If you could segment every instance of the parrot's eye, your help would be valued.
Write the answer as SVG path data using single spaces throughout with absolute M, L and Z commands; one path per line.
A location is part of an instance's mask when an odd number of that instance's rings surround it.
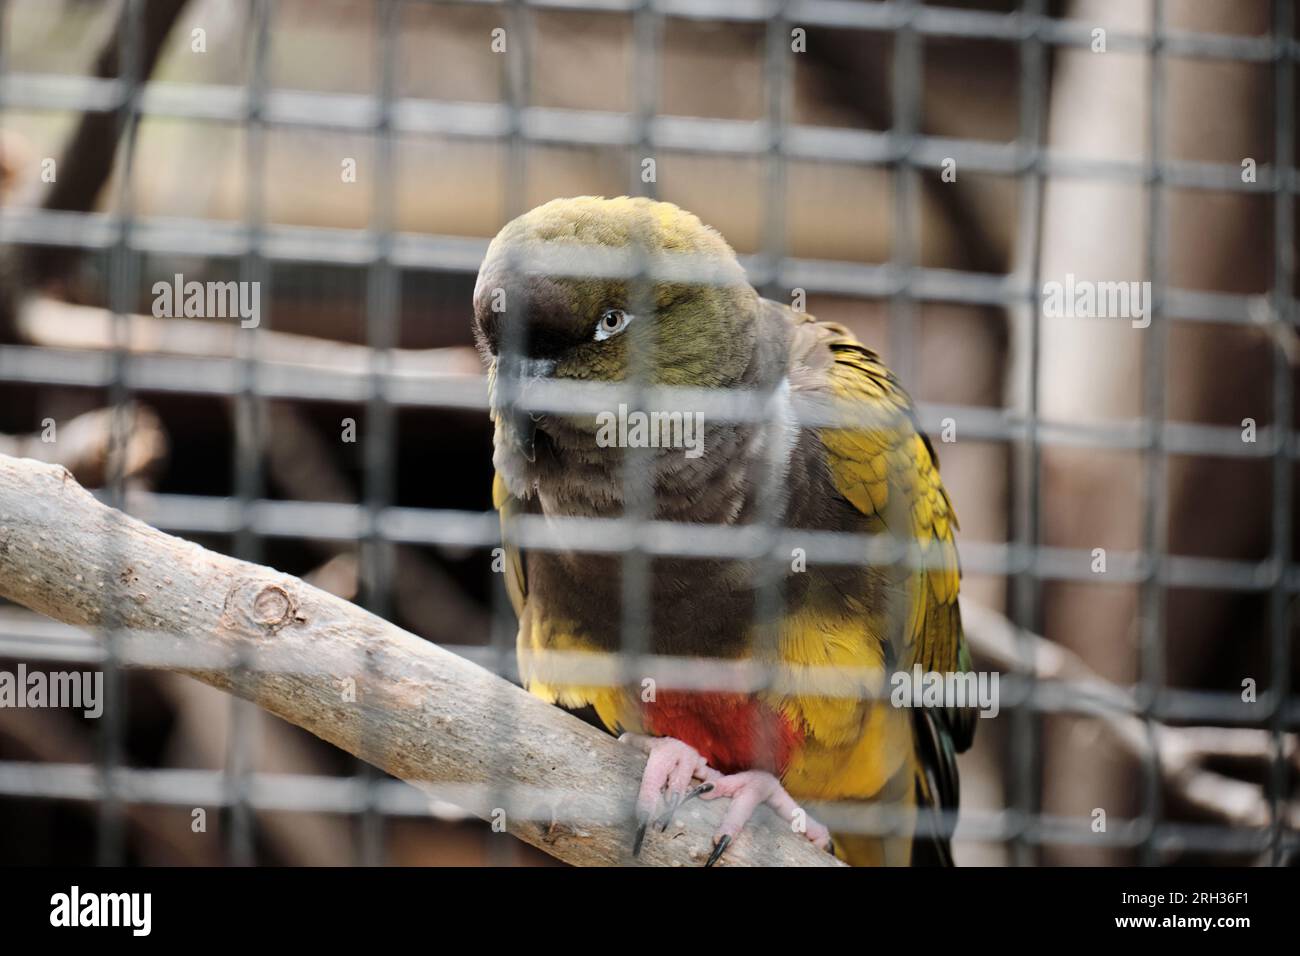
M 607 309 L 601 315 L 597 324 L 594 337 L 596 341 L 603 341 L 619 333 L 625 329 L 632 319 L 631 315 L 621 309 Z

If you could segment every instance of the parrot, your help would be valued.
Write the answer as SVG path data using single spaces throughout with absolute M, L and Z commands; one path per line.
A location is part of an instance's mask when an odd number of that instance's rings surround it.
M 972 745 L 975 711 L 966 703 L 899 707 L 881 690 L 896 672 L 969 674 L 972 665 L 958 606 L 957 518 L 939 475 L 936 450 L 922 431 L 909 396 L 881 358 L 843 327 L 759 295 L 724 236 L 675 204 L 644 197 L 583 196 L 551 200 L 508 222 L 488 245 L 474 288 L 472 332 L 486 367 L 493 436 L 493 503 L 501 518 L 504 585 L 517 615 L 518 672 L 527 691 L 559 706 L 586 711 L 647 758 L 635 805 L 632 853 L 667 828 L 684 801 L 728 799 L 705 865 L 717 864 L 764 804 L 814 844 L 851 865 L 953 865 L 950 835 L 960 799 L 956 755 Z M 518 518 L 618 518 L 624 514 L 624 442 L 599 441 L 600 415 L 516 405 L 538 383 L 624 383 L 643 380 L 648 387 L 737 392 L 768 397 L 765 413 L 742 421 L 704 420 L 697 454 L 666 444 L 643 446 L 647 520 L 741 528 L 772 520 L 785 532 L 847 532 L 902 542 L 917 560 L 868 561 L 828 563 L 789 561 L 766 575 L 751 556 L 648 554 L 643 652 L 659 659 L 759 664 L 778 677 L 755 689 L 662 687 L 648 694 L 636 679 L 602 683 L 546 666 L 547 656 L 614 662 L 622 649 L 623 567 L 620 556 L 556 544 L 523 548 L 506 531 Z M 800 801 L 883 808 L 890 825 L 833 831 L 807 814 Z M 800 424 L 798 408 L 861 408 L 863 416 Z M 761 588 L 776 588 L 780 600 L 764 603 Z M 621 255 L 637 269 L 607 269 Z

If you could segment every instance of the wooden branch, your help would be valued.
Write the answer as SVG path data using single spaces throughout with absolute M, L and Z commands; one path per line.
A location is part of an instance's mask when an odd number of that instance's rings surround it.
M 488 615 L 470 600 L 446 572 L 415 546 L 395 544 L 392 592 L 395 613 L 426 638 L 439 643 L 466 643 L 489 632 Z M 336 457 L 297 407 L 286 403 L 268 403 L 267 414 L 273 439 L 266 444 L 267 469 L 274 483 L 292 500 L 348 503 L 358 500 L 356 490 L 340 470 Z M 343 594 L 329 586 L 323 589 L 351 600 L 360 591 L 359 566 L 353 558 L 351 594 Z M 307 543 L 314 548 L 338 555 L 340 543 L 321 540 Z M 346 570 L 344 565 L 335 565 L 334 572 Z
M 632 809 L 645 759 L 601 732 L 471 663 L 295 578 L 219 554 L 161 532 L 100 504 L 61 467 L 0 456 L 0 595 L 60 621 L 105 630 L 119 648 L 137 640 L 173 655 L 176 670 L 243 697 L 440 799 L 450 798 L 485 820 L 499 820 L 510 833 L 562 860 L 576 864 L 700 865 L 707 854 L 726 801 L 689 801 L 666 833 L 647 837 L 639 861 L 631 857 Z M 760 813 L 723 860 L 730 865 L 839 865 L 769 813 Z
M 82 114 L 64 149 L 58 165 L 61 174 L 42 199 L 42 208 L 46 210 L 86 212 L 93 210 L 97 198 L 112 174 L 116 155 L 125 127 L 120 112 L 88 110 Z M 188 0 L 147 0 L 139 8 L 139 23 L 135 22 L 134 5 L 124 4 L 115 28 L 104 40 L 93 67 L 93 76 L 103 79 L 128 78 L 120 60 L 123 36 L 130 30 L 136 43 L 136 63 L 127 65 L 142 85 L 152 74 L 166 39 Z M 37 246 L 26 251 L 21 272 L 25 287 L 37 287 L 64 274 L 82 252 L 63 248 Z
M 234 731 L 230 700 L 214 690 L 177 675 L 155 672 L 160 691 L 175 707 L 174 738 L 169 748 L 189 761 L 203 767 L 223 767 L 229 755 L 229 738 Z M 275 859 L 291 866 L 347 866 L 355 858 L 351 822 L 336 814 L 260 812 L 256 815 L 257 836 L 266 841 Z M 280 773 L 308 776 L 326 775 L 323 748 L 314 747 L 301 735 L 279 720 L 264 719 L 257 728 L 257 764 Z
M 1068 649 L 1022 629 L 995 612 L 963 600 L 962 609 L 964 629 L 977 663 L 1011 673 L 1032 673 L 1037 679 L 1067 681 L 1087 686 L 1090 698 L 1099 703 L 1095 716 L 1118 749 L 1139 764 L 1148 757 L 1153 743 L 1157 753 L 1162 783 L 1168 793 L 1177 796 L 1206 817 L 1228 826 L 1264 827 L 1270 824 L 1269 797 L 1263 787 L 1208 769 L 1213 760 L 1230 758 L 1264 769 L 1273 759 L 1272 735 L 1264 729 L 1232 727 L 1180 727 L 1154 723 L 1149 736 L 1144 720 L 1120 708 L 1132 703 L 1127 692 L 1095 674 L 1082 659 Z M 1283 760 L 1300 772 L 1300 750 L 1295 733 L 1283 735 Z M 1281 812 L 1290 828 L 1300 826 L 1300 800 L 1282 805 Z M 1026 663 L 1023 649 L 1028 648 L 1031 659 Z M 1104 705 L 1108 699 L 1116 705 L 1112 710 Z
M 164 354 L 207 358 L 236 358 L 240 356 L 240 337 L 248 334 L 237 323 L 133 314 L 127 317 L 123 349 L 131 355 Z M 32 295 L 20 305 L 16 322 L 18 333 L 24 341 L 44 347 L 100 350 L 109 350 L 118 346 L 113 314 L 105 309 L 65 302 L 49 296 Z M 363 374 L 371 370 L 374 352 L 367 346 L 266 329 L 261 331 L 258 346 L 261 361 L 319 367 Z M 389 356 L 394 373 L 428 376 L 445 375 L 482 376 L 482 363 L 475 348 L 453 346 L 428 349 L 392 349 Z
M 120 108 L 106 111 L 90 109 L 83 112 L 64 145 L 58 165 L 59 175 L 41 199 L 40 208 L 49 211 L 91 212 L 97 200 L 113 172 L 120 145 L 131 123 Z M 93 76 L 102 79 L 127 79 L 133 74 L 142 86 L 152 74 L 163 47 L 187 0 L 147 0 L 140 4 L 121 4 L 117 23 L 103 41 L 93 65 Z M 65 278 L 84 253 L 81 249 L 40 245 L 14 246 L 0 252 L 0 345 L 17 341 L 16 313 L 27 291 L 51 285 Z M 135 62 L 122 64 L 123 40 L 131 37 Z
M 114 410 L 109 408 L 95 410 L 57 424 L 53 441 L 45 442 L 41 435 L 0 436 L 0 454 L 30 458 L 67 467 L 81 483 L 94 487 L 104 484 L 110 475 L 120 472 L 127 481 L 147 478 L 166 458 L 169 446 L 166 434 L 157 415 L 147 407 L 132 403 L 122 407 L 124 418 L 120 427 L 124 437 L 123 460 L 120 464 L 111 462 Z

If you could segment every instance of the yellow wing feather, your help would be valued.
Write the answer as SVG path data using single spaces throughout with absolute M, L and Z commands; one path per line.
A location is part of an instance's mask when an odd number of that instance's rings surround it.
M 959 524 L 942 484 L 932 450 L 916 426 L 907 395 L 876 355 L 843 332 L 830 344 L 834 357 L 828 372 L 832 394 L 841 401 L 866 404 L 880 413 L 878 424 L 824 429 L 821 435 L 833 483 L 838 491 L 881 531 L 889 531 L 913 548 L 917 567 L 912 571 L 904 627 L 894 632 L 903 638 L 897 661 L 904 670 L 919 662 L 926 670 L 953 671 L 959 667 L 961 631 L 956 608 L 960 576 L 954 533 Z

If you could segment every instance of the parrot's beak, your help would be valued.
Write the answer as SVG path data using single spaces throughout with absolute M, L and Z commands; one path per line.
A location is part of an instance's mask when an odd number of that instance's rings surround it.
M 552 376 L 555 364 L 551 359 L 520 358 L 503 365 L 498 376 L 512 378 L 517 384 L 517 395 L 521 398 L 527 395 L 530 385 Z M 536 442 L 538 427 L 542 417 L 538 412 L 516 408 L 511 418 L 512 429 L 521 453 L 529 463 L 536 462 Z
M 520 451 L 529 463 L 536 463 L 536 440 L 538 428 L 539 417 L 535 414 L 518 411 L 515 414 L 515 422 L 514 431 L 516 435 Z

